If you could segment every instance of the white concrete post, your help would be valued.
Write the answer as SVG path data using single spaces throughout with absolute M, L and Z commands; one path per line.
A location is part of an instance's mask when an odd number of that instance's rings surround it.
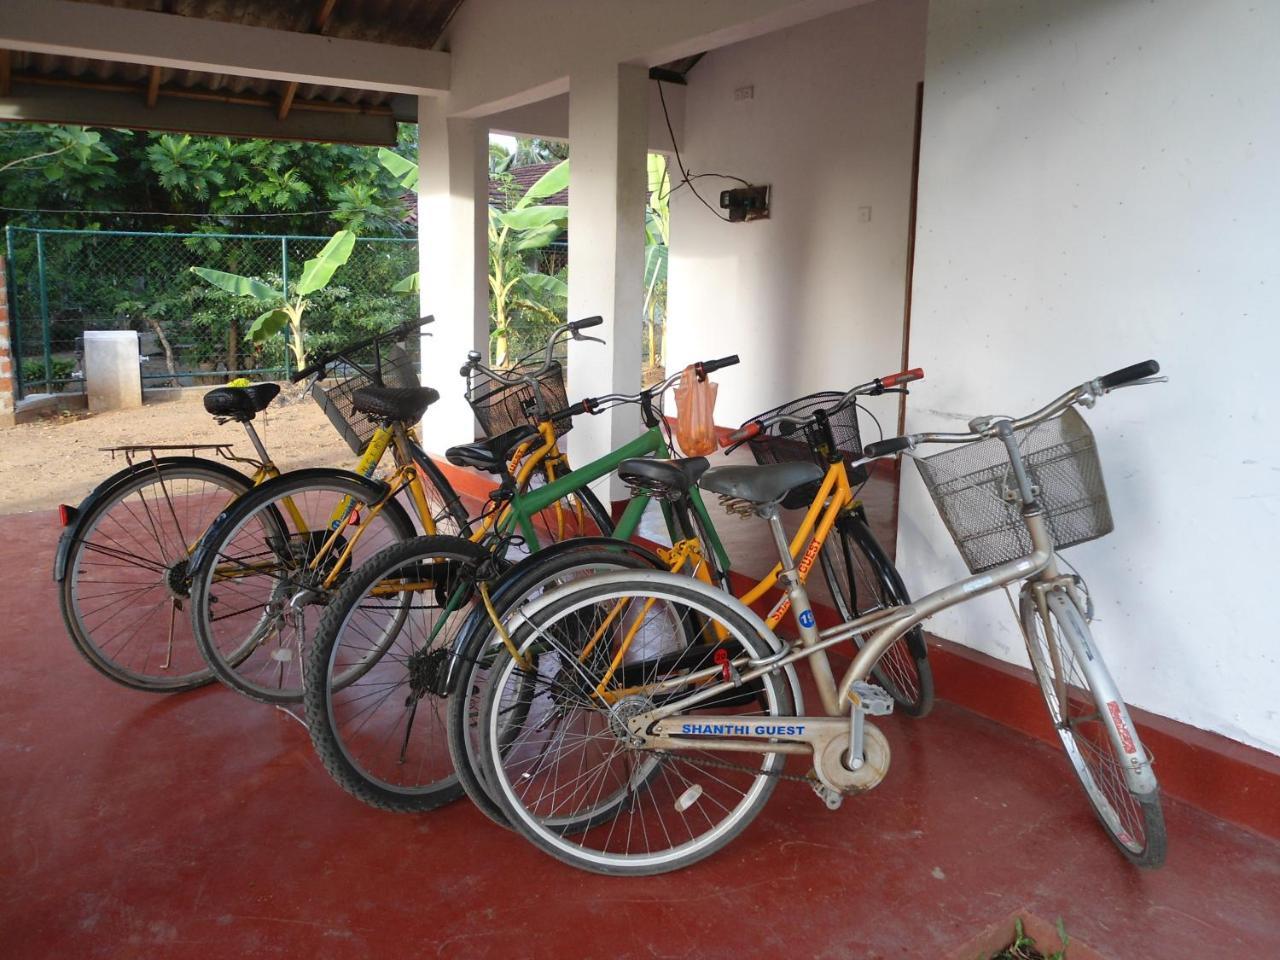
M 422 344 L 422 383 L 438 390 L 442 398 L 425 413 L 422 432 L 424 447 L 437 454 L 452 444 L 472 441 L 475 437 L 474 418 L 464 398 L 465 382 L 458 374 L 469 350 L 478 349 L 488 358 L 487 233 L 487 127 L 479 121 L 446 117 L 438 98 L 422 97 L 419 101 L 420 167 L 418 219 L 421 304 L 422 315 L 433 314 L 436 322 L 424 328 Z
M 142 406 L 142 398 L 138 335 L 134 330 L 120 331 L 85 331 L 83 335 L 84 349 L 84 371 L 89 412 L 136 408 Z
M 569 349 L 569 401 L 612 392 L 636 392 L 641 382 L 641 321 L 643 306 L 644 218 L 647 184 L 646 148 L 649 82 L 646 68 L 630 65 L 605 64 L 571 72 L 569 116 L 570 166 L 569 213 L 569 319 L 600 314 L 606 323 L 588 332 L 606 339 L 607 345 L 571 342 Z M 638 407 L 627 406 L 593 417 L 579 417 L 567 439 L 574 464 L 585 464 L 635 437 L 640 429 Z M 611 484 L 599 483 L 595 490 L 605 502 L 624 497 L 621 485 L 614 479 Z

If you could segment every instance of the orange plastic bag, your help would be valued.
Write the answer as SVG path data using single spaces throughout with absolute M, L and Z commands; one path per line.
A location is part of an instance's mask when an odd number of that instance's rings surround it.
M 708 379 L 698 379 L 694 364 L 685 368 L 680 381 L 674 390 L 677 411 L 676 426 L 676 440 L 681 452 L 686 456 L 705 456 L 715 451 L 717 446 L 713 415 L 718 386 Z

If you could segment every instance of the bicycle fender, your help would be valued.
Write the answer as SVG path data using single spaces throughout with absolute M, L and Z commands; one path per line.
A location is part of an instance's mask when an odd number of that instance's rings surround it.
M 238 498 L 216 518 L 202 537 L 192 555 L 189 568 L 193 574 L 201 569 L 210 556 L 208 544 L 219 539 L 219 535 L 225 527 L 238 521 L 245 514 L 276 498 L 276 491 L 287 482 L 305 478 L 349 480 L 364 488 L 372 498 L 384 497 L 390 488 L 385 482 L 365 477 L 354 472 L 333 468 L 304 468 L 286 473 L 261 483 Z M 383 509 L 405 511 L 398 503 L 388 502 Z
M 525 574 L 545 562 L 578 551 L 609 549 L 637 557 L 657 569 L 665 569 L 665 565 L 655 553 L 637 544 L 608 537 L 580 537 L 547 546 L 526 557 L 507 570 L 489 593 L 496 608 L 500 608 L 506 596 L 521 586 Z M 450 645 L 445 677 L 445 689 L 447 694 L 453 693 L 463 672 L 463 666 L 478 654 L 470 648 L 481 638 L 488 636 L 491 621 L 483 604 L 476 606 L 454 638 Z
M 101 503 L 141 474 L 168 466 L 197 466 L 221 474 L 233 482 L 242 482 L 244 491 L 251 489 L 251 482 L 244 474 L 218 461 L 195 457 L 164 457 L 127 467 L 101 481 L 81 502 L 75 509 L 72 523 L 66 527 L 60 537 L 54 559 L 53 578 L 55 582 L 62 582 L 66 575 L 66 563 L 71 545 L 81 537 L 87 524 L 87 519 Z
M 688 576 L 660 570 L 645 574 L 646 579 L 679 587 L 701 595 L 713 602 L 723 603 L 727 600 L 733 604 L 736 613 L 748 623 L 773 654 L 784 650 L 783 644 L 759 615 L 724 591 Z M 576 582 L 555 589 L 521 607 L 518 614 L 527 619 L 537 615 L 541 610 L 570 596 L 580 586 Z M 797 717 L 805 714 L 803 695 L 798 677 L 792 664 L 783 668 L 790 686 Z M 589 578 L 593 584 L 622 584 L 635 579 L 634 571 L 612 574 L 598 574 Z

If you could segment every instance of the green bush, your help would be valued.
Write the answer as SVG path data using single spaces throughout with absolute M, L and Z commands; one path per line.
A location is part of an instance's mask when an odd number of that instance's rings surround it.
M 22 361 L 21 374 L 23 383 L 44 382 L 46 378 L 46 371 L 43 358 L 29 358 Z M 76 368 L 76 362 L 69 358 L 53 357 L 50 364 L 51 370 L 51 379 L 55 381 L 64 381 L 70 379 Z

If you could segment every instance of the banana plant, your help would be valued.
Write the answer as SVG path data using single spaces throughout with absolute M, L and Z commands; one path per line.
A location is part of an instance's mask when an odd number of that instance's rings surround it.
M 343 230 L 335 234 L 315 257 L 306 261 L 301 277 L 294 286 L 294 298 L 290 301 L 288 289 L 279 290 L 257 279 L 204 267 L 191 267 L 192 272 L 211 284 L 234 295 L 245 296 L 264 304 L 276 303 L 255 318 L 244 337 L 258 346 L 288 327 L 291 347 L 297 367 L 305 366 L 305 348 L 303 338 L 303 316 L 308 303 L 306 297 L 326 287 L 339 267 L 347 262 L 353 252 L 356 237 L 352 231 Z
M 645 290 L 643 314 L 649 349 L 649 363 L 653 366 L 662 367 L 665 356 L 665 322 L 661 323 L 663 333 L 660 340 L 657 332 L 664 313 L 670 229 L 669 193 L 670 187 L 666 156 L 651 153 L 648 157 L 648 180 L 649 198 L 646 210 Z
M 567 301 L 568 287 L 561 277 L 529 270 L 526 263 L 527 253 L 547 247 L 562 234 L 568 222 L 568 206 L 536 203 L 566 190 L 569 180 L 569 160 L 565 159 L 548 171 L 508 210 L 502 211 L 490 204 L 488 214 L 489 254 L 489 277 L 492 330 L 492 351 L 495 364 L 502 366 L 510 361 L 510 344 L 513 331 L 513 307 L 547 314 L 555 313 L 547 304 Z

